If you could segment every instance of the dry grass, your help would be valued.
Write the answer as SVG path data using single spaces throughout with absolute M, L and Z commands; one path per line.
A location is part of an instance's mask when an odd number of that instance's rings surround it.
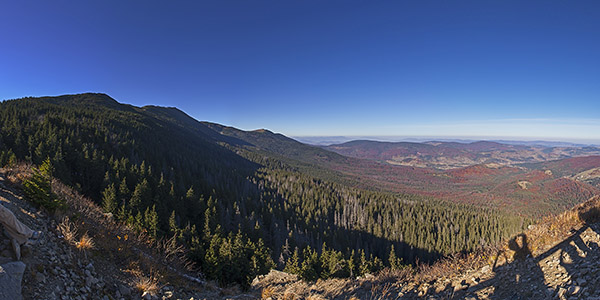
M 94 240 L 89 236 L 87 232 L 79 239 L 75 247 L 81 251 L 88 251 L 94 249 L 95 249 L 96 246 Z
M 389 283 L 384 284 L 386 285 L 373 285 L 371 292 L 370 300 L 382 300 L 393 299 L 397 299 L 400 297 L 398 296 L 392 299 L 392 291 L 393 289 L 391 284 Z
M 6 179 L 13 185 L 20 187 L 22 187 L 22 182 L 28 179 L 32 176 L 33 172 L 33 168 L 31 164 L 22 163 L 13 167 L 5 169 L 6 171 Z
M 159 277 L 158 273 L 151 271 L 146 274 L 140 270 L 140 266 L 138 262 L 131 262 L 129 269 L 125 270 L 125 272 L 131 274 L 133 278 L 131 283 L 134 288 L 143 294 L 144 293 L 148 293 L 152 295 L 156 295 L 160 288 Z
M 490 247 L 486 249 L 481 249 L 468 254 L 457 254 L 450 256 L 431 265 L 423 264 L 419 265 L 413 277 L 409 274 L 403 275 L 401 280 L 415 280 L 419 282 L 428 282 L 440 279 L 441 278 L 447 278 L 455 276 L 469 270 L 474 270 L 479 269 L 486 265 L 492 265 L 495 251 L 499 247 Z
M 297 294 L 293 292 L 287 291 L 285 291 L 283 295 L 283 300 L 293 300 L 297 299 Z
M 143 293 L 148 293 L 152 295 L 156 295 L 159 290 L 160 289 L 158 280 L 156 278 L 142 275 L 142 276 L 137 277 L 134 281 L 134 287 L 139 291 Z
M 176 240 L 177 236 L 174 234 L 171 238 L 165 239 L 160 240 L 155 243 L 155 247 L 159 252 L 163 254 L 164 258 L 168 261 L 172 261 L 173 260 L 181 262 L 184 265 L 188 265 L 192 262 L 189 262 L 186 256 L 186 248 L 179 244 L 178 245 Z
M 414 277 L 415 273 L 413 268 L 408 267 L 397 270 L 393 270 L 390 268 L 386 268 L 377 273 L 375 280 L 380 283 L 393 282 L 401 281 L 407 279 Z
M 272 298 L 275 294 L 275 292 L 273 288 L 269 287 L 266 287 L 261 290 L 261 299 L 263 299 Z
M 57 229 L 60 233 L 65 241 L 69 244 L 74 245 L 77 243 L 76 240 L 77 233 L 78 231 L 74 224 L 70 221 L 69 217 L 64 217 L 61 222 L 57 225 Z

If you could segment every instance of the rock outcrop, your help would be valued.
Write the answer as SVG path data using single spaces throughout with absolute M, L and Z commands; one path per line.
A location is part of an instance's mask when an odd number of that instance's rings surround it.
M 10 262 L 0 265 L 0 299 L 11 299 L 18 300 L 22 299 L 22 295 L 21 291 L 22 289 L 21 284 L 23 276 L 26 266 L 23 262 L 17 261 L 13 261 L 15 262 Z

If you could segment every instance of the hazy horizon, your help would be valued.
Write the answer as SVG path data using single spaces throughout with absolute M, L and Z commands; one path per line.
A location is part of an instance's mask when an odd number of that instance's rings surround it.
M 550 139 L 531 137 L 510 137 L 460 136 L 380 136 L 373 135 L 369 136 L 288 136 L 300 142 L 314 145 L 325 146 L 359 140 L 364 140 L 382 142 L 413 142 L 417 143 L 432 142 L 450 142 L 469 143 L 481 141 L 486 141 L 513 144 L 529 144 L 548 145 L 579 146 L 583 145 L 588 146 L 600 146 L 600 140 L 584 139 L 579 140 L 564 138 Z

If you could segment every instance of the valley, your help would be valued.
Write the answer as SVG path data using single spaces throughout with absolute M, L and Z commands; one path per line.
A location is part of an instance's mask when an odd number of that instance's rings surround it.
M 36 165 L 52 164 L 53 176 L 90 198 L 107 213 L 136 232 L 146 232 L 155 241 L 172 238 L 188 250 L 188 256 L 206 278 L 224 285 L 234 283 L 247 287 L 253 278 L 274 268 L 294 273 L 308 280 L 364 275 L 388 268 L 434 262 L 455 253 L 467 253 L 498 242 L 524 229 L 536 218 L 560 212 L 599 194 L 597 170 L 600 166 L 597 148 L 542 147 L 480 142 L 468 144 L 431 142 L 390 144 L 360 141 L 325 147 L 315 147 L 267 130 L 245 131 L 211 122 L 198 122 L 178 109 L 153 106 L 137 107 L 119 103 L 105 94 L 80 94 L 55 97 L 27 98 L 6 101 L 0 104 L 0 166 L 11 166 L 24 163 Z

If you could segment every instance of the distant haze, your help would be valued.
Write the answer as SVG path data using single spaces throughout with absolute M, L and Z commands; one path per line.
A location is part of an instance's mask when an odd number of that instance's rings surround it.
M 343 143 L 356 140 L 366 140 L 386 142 L 414 142 L 419 143 L 432 141 L 449 142 L 470 143 L 478 141 L 489 141 L 507 144 L 532 145 L 536 145 L 552 147 L 572 147 L 595 146 L 600 146 L 600 140 L 541 140 L 533 138 L 527 139 L 521 139 L 517 137 L 490 138 L 482 137 L 441 137 L 431 136 L 427 137 L 403 136 L 293 136 L 293 138 L 300 142 L 313 145 L 324 146 Z

